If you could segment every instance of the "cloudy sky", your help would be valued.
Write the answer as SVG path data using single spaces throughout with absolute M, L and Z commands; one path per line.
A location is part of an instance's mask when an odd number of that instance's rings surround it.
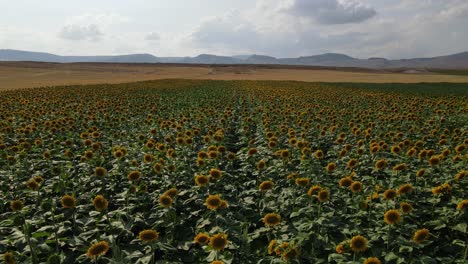
M 16 49 L 48 52 L 64 55 L 108 55 L 134 53 L 149 53 L 159 56 L 192 56 L 204 53 L 223 55 L 264 54 L 279 57 L 290 57 L 312 55 L 328 52 L 338 52 L 361 58 L 373 57 L 402 58 L 444 55 L 468 50 L 468 0 L 228 0 L 18 0 L 0 0 L 0 49 Z

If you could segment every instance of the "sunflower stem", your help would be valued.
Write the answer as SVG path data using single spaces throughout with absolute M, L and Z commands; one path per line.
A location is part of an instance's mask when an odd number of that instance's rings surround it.
M 390 246 L 391 230 L 391 225 L 388 225 L 388 229 L 387 240 L 387 249 L 388 251 Z

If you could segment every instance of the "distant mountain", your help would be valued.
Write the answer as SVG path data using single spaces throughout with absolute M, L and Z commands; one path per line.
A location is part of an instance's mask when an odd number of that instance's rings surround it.
M 134 54 L 128 55 L 106 56 L 61 56 L 48 53 L 11 50 L 4 49 L 0 51 L 0 61 L 31 61 L 54 62 L 62 63 L 81 62 L 97 62 L 120 63 L 155 63 L 159 62 L 157 58 L 150 54 Z
M 374 57 L 367 59 L 362 59 L 354 58 L 344 54 L 334 53 L 327 53 L 319 55 L 298 57 L 299 58 L 279 58 L 263 55 L 255 55 L 220 56 L 209 54 L 202 54 L 195 57 L 157 57 L 150 54 L 137 54 L 106 56 L 61 56 L 49 53 L 22 51 L 16 50 L 0 49 L 0 61 L 36 61 L 66 63 L 77 62 L 95 62 L 118 63 L 178 63 L 201 64 L 272 64 L 295 65 L 336 67 L 352 67 L 381 69 L 390 68 L 428 68 L 451 69 L 468 69 L 468 52 L 429 58 L 418 58 L 394 60 L 389 60 L 384 58 Z
M 202 64 L 239 64 L 243 62 L 243 60 L 231 57 L 225 56 L 219 56 L 208 54 L 202 54 L 192 58 L 187 58 L 182 61 L 183 63 Z

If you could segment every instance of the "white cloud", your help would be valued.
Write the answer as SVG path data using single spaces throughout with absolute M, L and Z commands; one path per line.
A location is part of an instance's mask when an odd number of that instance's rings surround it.
M 150 32 L 152 33 L 148 33 L 145 37 L 145 40 L 154 41 L 158 41 L 162 38 L 161 37 L 158 33 L 154 32 Z
M 311 19 L 320 24 L 336 24 L 357 23 L 362 22 L 370 18 L 374 17 L 377 13 L 375 9 L 360 2 L 353 0 L 294 0 L 289 2 L 283 10 L 293 15 Z
M 98 41 L 104 35 L 96 24 L 92 24 L 88 25 L 68 25 L 62 28 L 62 29 L 59 34 L 59 38 L 60 37 L 67 40 L 83 40 Z

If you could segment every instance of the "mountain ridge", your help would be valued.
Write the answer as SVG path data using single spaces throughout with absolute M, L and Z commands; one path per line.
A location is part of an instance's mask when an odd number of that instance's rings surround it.
M 338 53 L 326 53 L 317 55 L 296 57 L 297 58 L 278 58 L 270 56 L 256 54 L 248 55 L 226 56 L 221 56 L 210 54 L 203 54 L 193 57 L 158 57 L 148 53 L 102 56 L 63 56 L 50 53 L 26 51 L 9 49 L 0 49 L 0 61 L 28 61 L 64 63 L 87 62 L 120 63 L 172 63 L 195 64 L 265 64 L 317 66 L 340 67 L 350 67 L 384 69 L 385 68 L 429 68 L 452 69 L 468 69 L 468 51 L 449 55 L 440 56 L 425 58 L 414 58 L 393 60 L 379 57 L 373 57 L 366 59 L 361 59 Z

